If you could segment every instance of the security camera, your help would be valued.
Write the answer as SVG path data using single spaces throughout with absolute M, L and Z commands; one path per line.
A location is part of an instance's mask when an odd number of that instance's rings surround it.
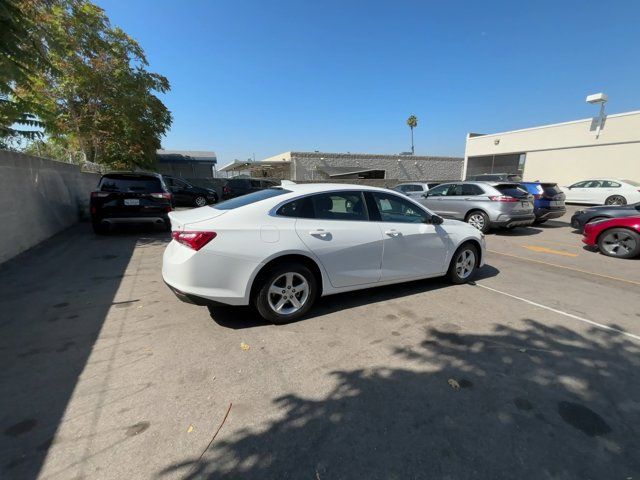
M 592 104 L 602 103 L 606 103 L 608 100 L 608 96 L 604 93 L 595 93 L 597 94 L 593 94 L 586 97 L 586 102 Z

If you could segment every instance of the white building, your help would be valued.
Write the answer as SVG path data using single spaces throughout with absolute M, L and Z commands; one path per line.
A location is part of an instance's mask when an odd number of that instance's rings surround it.
M 464 165 L 464 178 L 485 173 L 520 173 L 524 180 L 554 181 L 564 185 L 591 178 L 610 177 L 640 181 L 640 110 L 606 116 L 598 133 L 598 117 L 487 135 L 471 134 L 467 136 Z

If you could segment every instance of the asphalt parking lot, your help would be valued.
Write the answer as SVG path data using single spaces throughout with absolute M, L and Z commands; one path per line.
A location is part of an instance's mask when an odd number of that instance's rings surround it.
M 307 320 L 284 326 L 264 325 L 250 309 L 218 309 L 211 317 L 206 309 L 179 302 L 161 281 L 161 255 L 169 237 L 163 232 L 129 230 L 104 237 L 93 236 L 88 224 L 79 224 L 0 267 L 0 381 L 0 477 L 15 479 L 167 479 L 192 478 L 293 479 L 626 479 L 640 479 L 640 260 L 617 260 L 584 250 L 568 223 L 569 215 L 542 226 L 488 234 L 488 260 L 474 285 L 451 286 L 436 279 L 322 298 Z

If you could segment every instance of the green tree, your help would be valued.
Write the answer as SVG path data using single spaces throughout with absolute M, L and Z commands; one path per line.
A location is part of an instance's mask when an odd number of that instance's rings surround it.
M 414 143 L 413 130 L 418 124 L 418 120 L 416 116 L 414 115 L 410 115 L 407 120 L 406 122 L 409 127 L 410 127 L 411 133 L 411 153 L 414 154 Z
M 0 5 L 0 148 L 6 148 L 12 141 L 24 138 L 31 139 L 40 137 L 42 124 L 35 114 L 37 107 L 16 92 L 17 85 L 24 91 L 29 91 L 31 87 L 31 79 L 43 72 L 50 70 L 51 66 L 46 57 L 47 44 L 52 44 L 43 25 L 43 14 L 48 6 L 52 5 L 53 0 L 1 0 Z
M 148 62 L 140 45 L 120 28 L 112 27 L 103 10 L 86 0 L 65 0 L 52 5 L 47 11 L 48 33 L 52 39 L 47 58 L 53 68 L 31 78 L 29 88 L 22 89 L 19 83 L 15 93 L 38 107 L 37 113 L 44 126 L 49 141 L 70 152 L 81 152 L 88 161 L 106 164 L 113 168 L 153 167 L 155 163 L 155 150 L 160 148 L 160 140 L 171 124 L 171 114 L 156 94 L 167 92 L 170 87 L 165 77 L 147 70 Z

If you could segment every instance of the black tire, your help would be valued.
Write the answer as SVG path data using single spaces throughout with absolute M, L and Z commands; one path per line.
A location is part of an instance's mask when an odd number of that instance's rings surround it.
M 205 197 L 201 195 L 197 195 L 194 199 L 194 203 L 195 207 L 199 207 L 206 206 L 207 204 L 207 202 L 206 197 Z
M 625 197 L 621 195 L 612 195 L 605 200 L 605 205 L 627 205 L 627 201 Z
M 465 243 L 457 249 L 453 256 L 448 270 L 447 277 L 452 284 L 461 284 L 466 283 L 472 279 L 476 272 L 480 258 L 479 257 L 478 249 L 473 243 Z M 471 272 L 465 276 L 461 272 L 458 268 L 458 261 L 465 252 L 471 252 L 473 255 L 473 264 Z
M 104 235 L 108 233 L 109 231 L 109 226 L 104 224 L 101 220 L 92 220 L 92 228 L 95 234 L 100 235 Z
M 490 228 L 490 220 L 487 214 L 479 210 L 475 210 L 468 213 L 465 218 L 465 221 L 484 233 L 488 232 Z
M 318 291 L 316 278 L 306 266 L 298 263 L 284 263 L 274 267 L 266 274 L 261 276 L 257 279 L 258 283 L 253 300 L 253 304 L 264 319 L 275 324 L 285 324 L 297 320 L 306 314 L 314 303 Z M 279 313 L 271 305 L 278 300 L 275 306 L 284 298 L 295 296 L 298 301 L 303 300 L 301 307 L 290 313 Z M 270 289 L 274 282 L 279 282 L 284 276 L 284 284 L 275 286 L 282 289 L 285 295 L 271 293 Z M 301 277 L 305 279 L 308 289 L 306 297 L 302 291 L 296 292 L 295 287 L 303 285 L 301 283 L 295 284 Z M 290 300 L 284 300 L 283 311 L 288 304 L 288 309 L 297 308 Z M 292 285 L 288 285 L 287 274 L 294 274 Z M 279 301 L 277 296 L 280 295 Z
M 640 234 L 633 230 L 625 228 L 611 228 L 601 233 L 598 238 L 598 249 L 602 254 L 616 258 L 629 259 L 640 255 Z M 611 247 L 617 243 L 618 247 Z

